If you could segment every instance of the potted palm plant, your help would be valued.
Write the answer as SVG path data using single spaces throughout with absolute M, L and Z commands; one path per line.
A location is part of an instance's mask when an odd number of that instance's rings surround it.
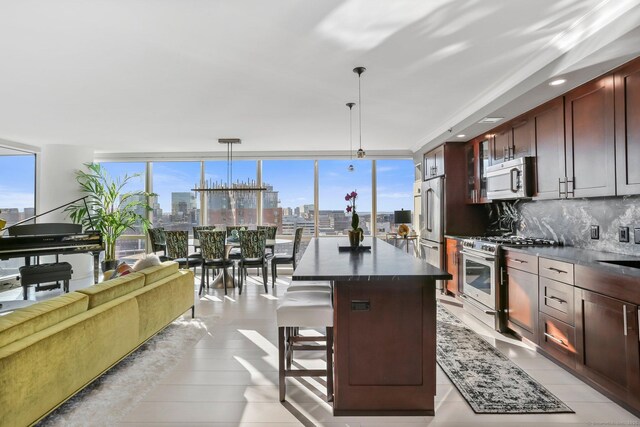
M 86 195 L 86 204 L 82 201 L 75 203 L 65 209 L 74 223 L 82 224 L 85 229 L 93 228 L 102 235 L 105 251 L 105 258 L 102 265 L 103 271 L 115 268 L 117 261 L 115 253 L 117 240 L 127 229 L 134 229 L 135 225 L 140 225 L 145 233 L 150 224 L 145 213 L 151 210 L 146 198 L 157 195 L 144 191 L 125 191 L 125 186 L 141 174 L 126 175 L 122 177 L 112 178 L 106 169 L 96 163 L 85 164 L 87 171 L 80 170 L 76 171 L 76 180 L 80 184 L 82 193 Z

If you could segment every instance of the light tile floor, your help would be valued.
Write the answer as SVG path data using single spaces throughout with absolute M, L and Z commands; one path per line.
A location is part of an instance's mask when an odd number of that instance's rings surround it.
M 278 401 L 277 340 L 275 313 L 277 298 L 284 294 L 290 278 L 280 276 L 273 291 L 269 282 L 269 295 L 264 294 L 260 278 L 252 277 L 241 296 L 233 289 L 226 298 L 222 289 L 209 290 L 206 296 L 199 298 L 196 314 L 207 319 L 209 331 L 185 356 L 172 373 L 162 380 L 121 422 L 121 426 L 160 424 L 173 425 L 254 426 L 320 425 L 325 426 L 411 426 L 422 425 L 454 427 L 484 425 L 514 426 L 535 425 L 640 425 L 639 419 L 519 341 L 502 336 L 453 306 L 454 313 L 575 410 L 576 414 L 534 415 L 476 415 L 440 368 L 437 369 L 436 415 L 432 417 L 333 417 L 331 407 L 325 400 L 325 382 L 320 379 L 287 379 L 287 400 L 283 405 Z M 324 366 L 322 354 L 308 353 L 299 363 L 308 368 Z
M 391 426 L 395 427 L 425 425 L 437 427 L 542 425 L 551 426 L 640 425 L 640 419 L 628 412 L 521 342 L 497 333 L 455 306 L 447 305 L 450 310 L 572 408 L 576 414 L 532 415 L 476 415 L 440 368 L 437 368 L 436 416 L 432 417 L 333 417 L 331 407 L 325 400 L 325 382 L 321 379 L 287 379 L 287 401 L 283 404 L 278 401 L 277 334 L 275 319 L 277 300 L 286 290 L 290 277 L 280 276 L 274 290 L 269 281 L 269 294 L 264 294 L 261 278 L 251 276 L 242 295 L 232 289 L 225 298 L 223 289 L 210 289 L 204 297 L 197 297 L 198 282 L 195 286 L 197 303 L 195 315 L 205 320 L 208 332 L 184 357 L 170 374 L 164 378 L 119 423 L 123 427 L 159 425 L 202 426 L 280 426 L 311 425 L 356 427 Z M 322 352 L 306 354 L 297 360 L 300 365 L 310 368 L 323 367 Z M 59 291 L 38 293 L 37 300 L 55 296 Z M 16 295 L 3 294 L 4 299 L 21 299 L 20 291 L 16 290 Z M 72 290 L 84 285 L 72 286 Z

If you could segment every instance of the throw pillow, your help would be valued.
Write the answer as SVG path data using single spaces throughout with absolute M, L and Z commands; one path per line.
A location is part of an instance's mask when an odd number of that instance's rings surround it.
M 116 268 L 113 272 L 112 277 L 111 275 L 110 279 L 114 279 L 118 277 L 124 276 L 134 271 L 126 262 L 121 262 Z
M 133 266 L 133 271 L 137 272 L 141 270 L 149 267 L 156 266 L 161 264 L 159 257 L 155 254 L 146 254 L 143 258 L 139 259 Z

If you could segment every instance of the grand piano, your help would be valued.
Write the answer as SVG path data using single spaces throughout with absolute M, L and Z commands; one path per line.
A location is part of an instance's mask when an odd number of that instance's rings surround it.
M 22 221 L 6 228 L 9 235 L 0 237 L 0 260 L 25 257 L 25 265 L 30 265 L 32 257 L 48 255 L 59 255 L 83 253 L 92 253 L 94 261 L 94 283 L 98 282 L 99 270 L 98 266 L 99 254 L 103 247 L 102 235 L 96 231 L 83 231 L 81 224 L 55 223 L 21 224 L 83 199 L 82 198 Z

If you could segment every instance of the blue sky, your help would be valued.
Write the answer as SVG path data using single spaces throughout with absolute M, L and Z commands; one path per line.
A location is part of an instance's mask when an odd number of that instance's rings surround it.
M 21 211 L 28 207 L 34 208 L 35 180 L 35 155 L 12 155 L 10 156 L 0 156 L 0 209 L 5 208 L 19 208 Z
M 371 212 L 371 160 L 319 160 L 320 200 L 320 210 L 342 210 L 347 206 L 343 196 L 348 192 L 358 190 L 357 211 Z M 304 204 L 313 204 L 313 160 L 264 160 L 263 165 L 263 181 L 274 186 L 278 190 L 281 206 L 294 208 Z M 412 210 L 413 206 L 412 188 L 414 176 L 412 160 L 377 160 L 378 212 L 391 212 L 402 208 Z M 35 157 L 30 155 L 0 157 L 0 207 L 33 207 Z M 171 193 L 190 191 L 200 180 L 200 162 L 154 162 L 153 167 L 153 181 L 154 191 L 159 194 L 159 201 L 164 211 L 171 211 Z M 140 173 L 126 189 L 130 191 L 144 189 L 144 162 L 129 163 L 117 162 L 103 164 L 113 177 L 129 174 Z M 233 160 L 233 180 L 256 179 L 257 161 Z M 227 166 L 226 161 L 206 161 L 205 166 L 206 178 L 226 182 Z M 347 167 L 351 162 L 355 167 L 355 172 L 348 172 Z

